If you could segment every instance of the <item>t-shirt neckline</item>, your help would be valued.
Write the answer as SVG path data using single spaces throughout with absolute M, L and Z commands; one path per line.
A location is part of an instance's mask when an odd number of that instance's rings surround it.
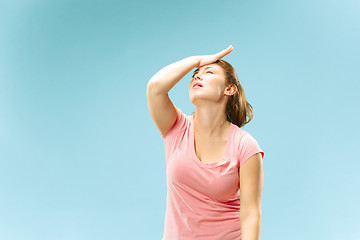
M 229 162 L 230 160 L 228 156 L 228 155 L 230 148 L 230 141 L 234 127 L 234 124 L 230 122 L 230 127 L 227 138 L 227 141 L 224 154 L 222 160 L 220 161 L 215 162 L 211 163 L 204 163 L 197 157 L 195 149 L 195 137 L 194 124 L 194 120 L 193 122 L 194 115 L 190 115 L 191 126 L 190 127 L 190 132 L 191 150 L 194 157 L 193 158 L 196 163 L 197 164 L 202 167 L 210 168 L 220 166 L 225 164 Z

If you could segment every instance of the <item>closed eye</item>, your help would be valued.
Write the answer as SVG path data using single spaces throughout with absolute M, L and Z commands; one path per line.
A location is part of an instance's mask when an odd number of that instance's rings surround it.
M 212 71 L 208 71 L 205 73 L 209 73 L 213 74 L 213 72 Z

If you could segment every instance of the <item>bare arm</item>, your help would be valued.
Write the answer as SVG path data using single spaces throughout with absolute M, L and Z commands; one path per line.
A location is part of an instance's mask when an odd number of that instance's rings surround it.
M 176 120 L 176 111 L 175 107 L 169 98 L 168 93 L 181 79 L 195 67 L 199 68 L 200 67 L 212 63 L 228 54 L 234 49 L 230 46 L 217 54 L 210 55 L 194 56 L 188 57 L 165 67 L 155 74 L 149 81 L 147 87 L 147 97 L 149 112 L 155 124 L 162 135 L 165 135 L 172 126 Z
M 148 88 L 151 88 L 152 93 L 161 94 L 167 94 L 183 77 L 199 64 L 196 58 L 194 56 L 188 57 L 177 62 L 171 64 L 165 67 L 158 72 L 152 77 L 148 83 Z
M 241 166 L 239 171 L 240 177 L 240 199 L 241 203 L 240 208 L 240 214 L 241 230 L 242 240 L 260 240 L 261 220 L 261 203 L 263 183 L 263 164 L 261 154 L 257 153 L 252 156 Z

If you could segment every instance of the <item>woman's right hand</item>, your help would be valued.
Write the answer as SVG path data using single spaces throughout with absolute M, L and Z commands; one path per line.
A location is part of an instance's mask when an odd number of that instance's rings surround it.
M 231 44 L 229 47 L 215 54 L 211 55 L 207 55 L 193 56 L 193 57 L 197 63 L 197 68 L 199 68 L 205 65 L 213 63 L 218 60 L 222 58 L 231 52 L 232 52 L 233 48 Z

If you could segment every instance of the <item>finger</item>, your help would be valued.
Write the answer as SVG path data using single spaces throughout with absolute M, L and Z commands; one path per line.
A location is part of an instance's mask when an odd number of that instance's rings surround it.
M 231 44 L 229 47 L 216 54 L 216 58 L 219 59 L 225 56 L 231 52 L 232 52 L 233 48 Z

